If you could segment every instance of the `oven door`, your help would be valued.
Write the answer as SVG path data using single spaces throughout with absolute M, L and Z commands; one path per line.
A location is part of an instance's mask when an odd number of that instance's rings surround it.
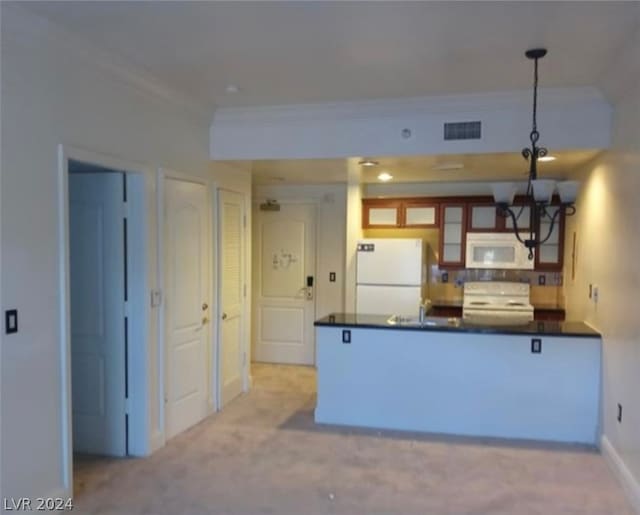
M 506 326 L 521 325 L 525 325 L 534 320 L 533 312 L 529 310 L 503 310 L 481 309 L 469 309 L 465 308 L 463 312 L 463 322 L 476 325 L 502 325 Z
M 528 251 L 523 244 L 519 242 L 514 234 L 506 233 L 492 233 L 488 234 L 480 233 L 469 233 L 467 236 L 466 249 L 466 268 L 485 269 L 534 269 L 534 260 L 528 260 Z

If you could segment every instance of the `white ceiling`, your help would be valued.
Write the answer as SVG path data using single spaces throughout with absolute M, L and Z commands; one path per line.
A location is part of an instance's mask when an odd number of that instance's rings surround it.
M 212 110 L 217 106 L 271 105 L 381 98 L 397 98 L 459 93 L 497 91 L 530 88 L 532 69 L 523 56 L 525 48 L 543 45 L 551 51 L 541 65 L 541 86 L 573 86 L 596 85 L 638 24 L 640 10 L 638 2 L 332 2 L 322 1 L 268 2 L 95 2 L 28 2 L 27 8 L 44 16 L 100 47 L 119 55 L 174 89 Z M 224 91 L 228 84 L 238 85 L 240 92 L 232 95 Z
M 383 170 L 393 175 L 392 183 L 447 182 L 509 180 L 526 181 L 528 169 L 526 162 L 519 153 L 501 153 L 499 154 L 472 154 L 437 156 L 383 157 L 375 157 L 379 164 L 374 167 L 362 167 L 361 183 L 379 183 L 377 177 Z M 270 160 L 254 161 L 251 166 L 255 185 L 276 184 L 317 184 L 347 182 L 347 161 L 343 159 L 317 159 L 315 160 Z M 558 179 L 565 178 L 574 170 L 579 168 L 597 154 L 599 150 L 554 151 L 555 161 L 539 163 L 539 176 Z M 443 170 L 448 165 L 462 165 L 464 168 Z

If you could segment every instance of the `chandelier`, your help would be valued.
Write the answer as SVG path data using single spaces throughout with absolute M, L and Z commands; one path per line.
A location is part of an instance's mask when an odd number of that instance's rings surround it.
M 522 155 L 529 165 L 528 179 L 525 197 L 518 205 L 514 205 L 514 200 L 518 184 L 510 182 L 495 183 L 492 185 L 494 200 L 500 215 L 511 219 L 516 237 L 529 251 L 528 258 L 533 260 L 534 254 L 534 249 L 538 248 L 550 238 L 556 225 L 559 221 L 562 214 L 570 216 L 576 213 L 575 204 L 579 186 L 579 181 L 564 181 L 556 183 L 555 180 L 537 179 L 537 164 L 539 160 L 547 155 L 548 151 L 545 147 L 537 146 L 540 135 L 537 129 L 538 61 L 547 54 L 547 50 L 542 48 L 526 50 L 526 57 L 534 61 L 534 73 L 532 129 L 529 136 L 530 146 L 522 150 Z M 528 229 L 523 232 L 518 226 L 518 220 L 528 205 L 529 209 Z M 557 187 L 560 202 L 553 204 L 553 195 Z M 541 234 L 542 222 L 546 220 L 548 228 L 545 234 Z

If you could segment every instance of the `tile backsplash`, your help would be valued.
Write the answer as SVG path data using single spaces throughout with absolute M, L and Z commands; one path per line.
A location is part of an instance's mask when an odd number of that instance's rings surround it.
M 463 284 L 468 281 L 509 281 L 530 283 L 531 287 L 530 295 L 532 304 L 538 307 L 564 307 L 564 302 L 562 285 L 563 275 L 559 272 L 543 272 L 516 270 L 480 270 L 476 269 L 442 270 L 436 265 L 430 265 L 428 273 L 428 295 L 432 300 L 449 301 L 462 300 L 463 294 Z
M 429 281 L 431 284 L 444 283 L 453 283 L 458 286 L 468 281 L 498 281 L 521 282 L 528 283 L 533 286 L 562 286 L 562 273 L 558 272 L 546 272 L 519 270 L 489 269 L 467 269 L 453 270 L 441 269 L 436 265 L 431 265 L 429 272 Z

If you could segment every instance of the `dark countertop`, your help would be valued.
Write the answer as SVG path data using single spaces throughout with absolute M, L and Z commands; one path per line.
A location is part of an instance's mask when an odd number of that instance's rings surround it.
M 520 325 L 500 325 L 499 320 L 494 324 L 483 325 L 466 323 L 459 318 L 427 317 L 427 325 L 407 324 L 403 323 L 395 324 L 388 324 L 389 316 L 381 315 L 367 315 L 347 313 L 334 313 L 316 321 L 313 325 L 324 327 L 342 327 L 421 331 L 460 332 L 484 334 L 504 334 L 580 337 L 600 338 L 601 334 L 583 322 L 573 321 L 535 321 Z

